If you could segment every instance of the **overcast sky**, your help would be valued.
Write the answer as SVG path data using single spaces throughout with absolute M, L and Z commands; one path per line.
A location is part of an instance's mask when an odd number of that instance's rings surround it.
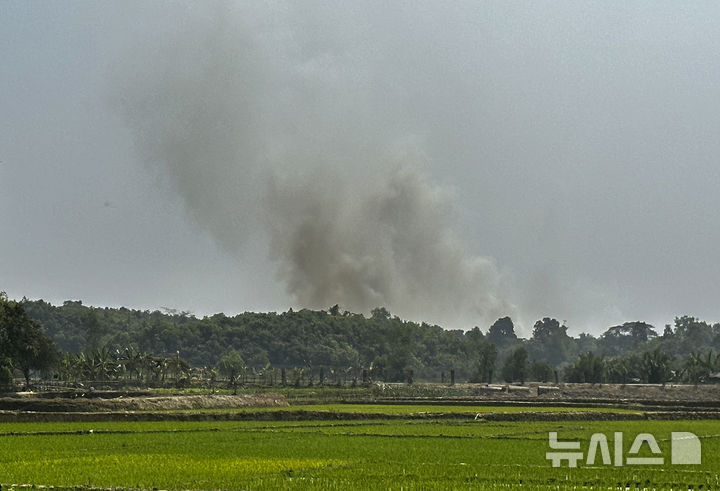
M 0 286 L 11 298 L 82 299 L 85 304 L 153 309 L 166 307 L 206 314 L 340 306 L 365 312 L 379 304 L 406 318 L 456 327 L 487 326 L 498 315 L 512 315 L 526 334 L 538 317 L 551 316 L 566 321 L 571 333 L 594 332 L 628 320 L 646 320 L 660 327 L 683 313 L 720 322 L 720 5 L 716 2 L 331 2 L 166 3 L 154 2 L 33 2 L 0 0 Z

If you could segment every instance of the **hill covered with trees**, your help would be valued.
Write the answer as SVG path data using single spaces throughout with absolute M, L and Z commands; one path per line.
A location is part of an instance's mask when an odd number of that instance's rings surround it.
M 41 301 L 23 300 L 22 305 L 30 318 L 37 322 L 62 352 L 88 355 L 101 351 L 145 353 L 176 359 L 194 367 L 216 367 L 224 355 L 237 358 L 246 368 L 303 368 L 310 371 L 366 370 L 372 379 L 390 381 L 424 380 L 433 381 L 448 380 L 451 369 L 458 381 L 501 381 L 650 382 L 677 380 L 704 382 L 720 369 L 720 324 L 712 324 L 687 316 L 679 317 L 660 334 L 652 325 L 637 321 L 611 327 L 598 337 L 587 334 L 572 337 L 567 334 L 567 327 L 551 317 L 538 320 L 529 339 L 518 338 L 511 318 L 500 318 L 485 331 L 477 327 L 467 331 L 443 329 L 439 326 L 406 321 L 392 315 L 384 308 L 374 309 L 370 317 L 341 311 L 338 306 L 322 311 L 303 310 L 280 313 L 245 313 L 230 317 L 221 314 L 200 318 L 185 314 L 83 306 L 80 301 L 67 301 L 60 307 Z

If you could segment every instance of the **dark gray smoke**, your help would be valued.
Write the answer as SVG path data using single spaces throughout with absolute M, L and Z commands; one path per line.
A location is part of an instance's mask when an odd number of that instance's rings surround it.
M 190 215 L 241 261 L 246 238 L 264 234 L 279 277 L 298 307 L 325 308 L 337 303 L 349 310 L 365 312 L 380 305 L 401 316 L 462 327 L 485 323 L 513 311 L 506 301 L 502 277 L 491 259 L 472 254 L 455 229 L 451 193 L 428 175 L 422 133 L 409 122 L 383 85 L 382 76 L 358 61 L 369 54 L 341 32 L 318 34 L 301 14 L 275 9 L 268 18 L 253 17 L 252 12 L 222 8 L 205 15 L 189 14 L 187 23 L 166 33 L 157 45 L 146 39 L 123 86 L 124 108 L 144 159 L 157 168 L 182 196 Z M 333 43 L 325 43 L 321 36 L 336 36 Z
M 319 307 L 338 302 L 355 310 L 366 311 L 375 306 L 387 305 L 393 310 L 409 316 L 448 322 L 496 316 L 509 308 L 498 296 L 499 276 L 493 263 L 488 259 L 469 255 L 450 227 L 451 213 L 446 194 L 415 167 L 395 167 L 383 174 L 384 182 L 351 199 L 335 184 L 319 176 L 292 183 L 275 180 L 267 195 L 271 253 L 280 265 L 280 273 L 289 291 L 304 306 Z M 362 181 L 339 186 L 367 186 Z

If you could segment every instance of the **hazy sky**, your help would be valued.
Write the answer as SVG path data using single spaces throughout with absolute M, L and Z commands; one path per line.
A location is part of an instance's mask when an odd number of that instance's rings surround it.
M 534 320 L 547 315 L 566 321 L 572 332 L 599 332 L 616 323 L 641 319 L 660 326 L 685 313 L 710 321 L 720 321 L 720 6 L 717 2 L 399 2 L 33 2 L 0 0 L 0 288 L 13 298 L 82 299 L 84 304 L 189 310 L 199 315 L 333 306 L 364 311 L 381 304 L 403 317 L 470 329 L 507 312 L 528 332 Z

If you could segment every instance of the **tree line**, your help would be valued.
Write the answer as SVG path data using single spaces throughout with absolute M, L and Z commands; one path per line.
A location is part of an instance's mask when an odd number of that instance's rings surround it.
M 374 309 L 369 317 L 345 311 L 336 306 L 326 310 L 292 310 L 282 313 L 245 313 L 230 317 L 220 314 L 200 318 L 184 313 L 89 307 L 76 300 L 55 306 L 42 300 L 13 302 L 4 297 L 0 310 L 0 334 L 3 338 L 2 366 L 32 372 L 53 370 L 54 376 L 67 380 L 118 379 L 148 383 L 187 379 L 193 371 L 212 383 L 220 377 L 236 386 L 250 379 L 290 385 L 370 381 L 447 381 L 452 380 L 478 382 L 573 382 L 662 383 L 672 381 L 703 383 L 713 380 L 720 367 L 720 323 L 711 324 L 689 316 L 678 317 L 660 333 L 646 322 L 634 321 L 611 327 L 598 337 L 585 333 L 575 337 L 568 335 L 568 326 L 549 316 L 535 322 L 530 338 L 518 338 L 511 318 L 503 316 L 486 329 L 447 330 L 435 325 L 404 320 L 390 314 L 385 308 Z M 36 360 L 29 364 L 18 350 L 22 343 L 4 342 L 12 336 L 9 326 L 21 317 L 20 310 L 26 314 L 25 326 L 48 339 L 32 349 Z

